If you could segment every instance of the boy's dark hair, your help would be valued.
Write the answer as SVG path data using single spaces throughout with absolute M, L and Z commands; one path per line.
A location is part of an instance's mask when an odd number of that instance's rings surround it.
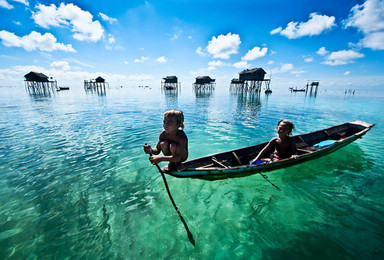
M 280 123 L 284 123 L 285 124 L 289 127 L 290 131 L 289 135 L 290 134 L 292 134 L 292 130 L 294 129 L 294 125 L 291 121 L 285 119 L 281 120 L 280 120 L 277 125 L 278 127 Z
M 184 122 L 184 116 L 182 111 L 176 110 L 169 110 L 164 113 L 164 119 L 171 117 L 175 118 L 178 126 L 183 129 L 185 125 Z

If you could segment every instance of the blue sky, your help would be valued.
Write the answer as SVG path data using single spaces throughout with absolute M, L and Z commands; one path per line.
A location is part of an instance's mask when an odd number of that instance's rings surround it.
M 0 58 L 0 86 L 23 86 L 23 76 L 31 71 L 41 72 L 58 80 L 58 84 L 81 88 L 84 80 L 101 76 L 109 82 L 111 87 L 147 85 L 159 88 L 162 77 L 176 75 L 184 88 L 190 88 L 197 76 L 208 75 L 217 80 L 217 88 L 229 89 L 230 79 L 238 77 L 239 72 L 248 68 L 262 67 L 272 79 L 271 88 L 288 88 L 294 86 L 303 86 L 307 80 L 320 80 L 320 84 L 329 87 L 361 88 L 367 86 L 384 87 L 384 0 L 339 0 L 307 1 L 298 0 L 242 1 L 179 0 L 163 1 L 140 0 L 80 1 L 67 2 L 55 1 L 0 0 Z

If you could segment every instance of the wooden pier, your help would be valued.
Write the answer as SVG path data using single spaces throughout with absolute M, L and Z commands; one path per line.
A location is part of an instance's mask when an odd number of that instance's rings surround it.
M 266 91 L 264 92 L 267 93 L 271 93 L 270 84 L 271 80 L 269 79 L 265 79 L 265 76 L 266 72 L 261 68 L 256 68 L 252 69 L 247 69 L 239 73 L 239 79 L 232 79 L 230 87 L 231 92 L 245 92 L 260 93 L 262 88 L 262 84 L 264 81 Z
M 318 90 L 319 82 L 320 81 L 307 81 L 306 87 L 306 91 L 307 93 L 309 90 L 309 94 L 312 95 L 312 91 L 314 91 L 313 94 L 316 95 Z M 310 84 L 308 83 L 311 82 Z M 309 89 L 310 87 L 310 91 Z
M 57 81 L 55 80 L 51 77 L 49 77 L 42 73 L 34 72 L 31 71 L 23 77 L 25 77 L 25 87 L 27 91 L 35 93 L 43 93 L 55 90 L 57 90 Z
M 84 86 L 85 90 L 96 89 L 104 89 L 104 91 L 106 87 L 109 87 L 109 85 L 106 81 L 105 83 L 105 79 L 99 76 L 95 79 L 92 79 L 88 81 L 86 80 L 84 80 Z
M 213 79 L 208 76 L 199 76 L 195 78 L 197 79 L 196 80 L 194 84 L 193 82 L 193 87 L 195 91 L 198 90 L 206 91 L 207 90 L 214 90 L 216 84 L 215 79 Z
M 161 88 L 167 90 L 172 90 L 176 89 L 181 88 L 181 84 L 182 83 L 178 82 L 178 78 L 175 76 L 168 76 L 164 78 L 163 77 L 161 84 Z
M 306 86 L 302 88 L 301 89 L 296 87 L 294 88 L 292 87 L 288 89 L 292 92 L 305 92 L 307 95 L 307 91 L 310 95 L 316 95 L 318 90 L 319 82 L 319 81 L 308 80 Z

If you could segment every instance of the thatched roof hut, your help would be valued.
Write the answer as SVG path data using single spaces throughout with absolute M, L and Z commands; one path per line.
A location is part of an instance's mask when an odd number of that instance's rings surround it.
M 43 82 L 49 82 L 49 77 L 42 73 L 34 72 L 33 73 L 32 71 L 25 75 L 24 76 L 26 81 Z
M 178 78 L 175 76 L 168 76 L 164 78 L 162 79 L 164 79 L 164 83 L 178 83 Z
M 239 79 L 244 81 L 246 80 L 250 80 L 263 81 L 266 73 L 262 68 L 255 68 L 251 69 L 247 69 L 239 73 Z
M 216 79 L 213 79 L 208 76 L 199 76 L 195 78 L 197 79 L 196 80 L 195 84 L 210 84 L 216 81 L 214 80 Z
M 105 81 L 105 79 L 99 76 L 100 77 L 98 77 L 94 80 L 98 83 L 104 83 Z
M 244 83 L 244 81 L 236 78 L 235 78 L 231 80 L 231 84 L 240 84 Z

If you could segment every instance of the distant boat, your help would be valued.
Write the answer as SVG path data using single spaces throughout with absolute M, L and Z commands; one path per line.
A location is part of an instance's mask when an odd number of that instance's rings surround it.
M 264 163 L 252 166 L 249 164 L 267 144 L 265 143 L 198 158 L 183 163 L 185 170 L 178 172 L 164 172 L 172 176 L 180 178 L 195 178 L 207 180 L 217 180 L 231 178 L 242 177 L 288 167 L 294 165 L 308 161 L 325 155 L 335 151 L 351 143 L 365 134 L 375 125 L 361 121 L 353 121 L 325 129 L 305 134 L 293 136 L 297 146 L 298 154 L 298 158 L 289 158 L 270 163 Z
M 288 89 L 292 92 L 304 92 L 307 90 L 305 88 L 301 89 L 297 89 L 297 86 L 296 88 L 292 88 L 292 87 Z
M 59 92 L 60 91 L 63 90 L 69 90 L 69 87 L 63 86 L 62 87 L 58 87 Z

